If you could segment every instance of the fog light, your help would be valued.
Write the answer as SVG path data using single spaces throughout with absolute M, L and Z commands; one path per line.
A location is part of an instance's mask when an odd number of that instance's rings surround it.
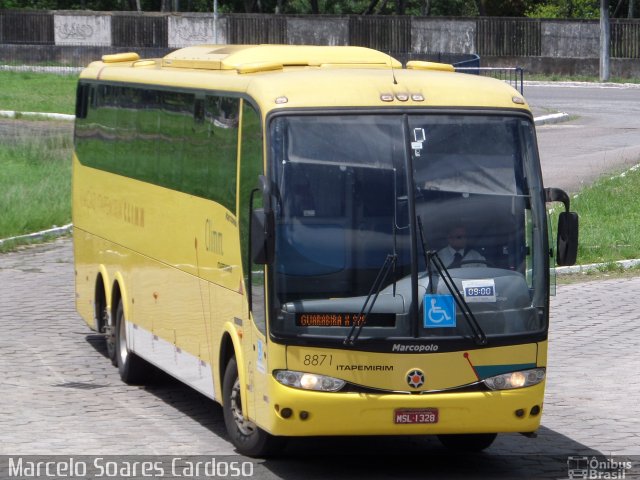
M 290 408 L 283 408 L 280 413 L 281 413 L 281 416 L 286 419 L 290 418 L 292 416 L 293 412 Z

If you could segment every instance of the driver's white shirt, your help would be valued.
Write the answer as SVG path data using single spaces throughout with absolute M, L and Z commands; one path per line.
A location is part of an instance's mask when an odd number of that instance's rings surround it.
M 470 267 L 484 266 L 485 258 L 480 253 L 473 249 L 468 249 L 466 253 L 462 250 L 455 250 L 449 245 L 439 250 L 438 255 L 444 265 L 447 269 L 453 261 L 456 253 L 460 253 L 462 256 L 462 261 L 469 262 L 461 265 L 461 268 Z M 481 263 L 473 263 L 472 260 L 477 260 Z

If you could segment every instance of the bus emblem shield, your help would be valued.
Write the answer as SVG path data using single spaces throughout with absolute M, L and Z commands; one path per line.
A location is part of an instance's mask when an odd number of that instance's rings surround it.
M 425 379 L 424 373 L 419 369 L 414 369 L 409 371 L 406 378 L 407 382 L 410 387 L 417 389 L 424 385 Z

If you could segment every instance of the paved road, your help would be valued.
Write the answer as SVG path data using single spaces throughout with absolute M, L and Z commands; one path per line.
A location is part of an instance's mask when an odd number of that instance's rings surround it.
M 536 112 L 565 112 L 573 116 L 572 120 L 560 124 L 540 126 L 537 130 L 545 185 L 559 187 L 575 193 L 584 185 L 591 183 L 605 172 L 619 172 L 640 162 L 640 85 L 598 86 L 586 84 L 557 83 L 525 85 L 525 96 Z
M 194 391 L 162 376 L 146 388 L 124 385 L 105 355 L 102 339 L 86 327 L 74 309 L 72 248 L 69 239 L 0 256 L 0 408 L 0 455 L 175 455 L 233 455 L 233 449 L 226 439 L 220 407 Z M 637 312 L 640 277 L 562 286 L 552 302 L 553 312 L 549 358 L 550 364 L 543 425 L 536 440 L 514 434 L 501 436 L 484 455 L 451 457 L 434 438 L 336 438 L 299 440 L 289 447 L 285 458 L 255 463 L 255 478 L 395 478 L 401 475 L 411 478 L 425 478 L 426 474 L 449 478 L 566 478 L 568 456 L 636 455 L 634 464 L 640 468 L 640 332 Z M 0 457 L 0 478 L 7 459 Z M 627 479 L 640 472 L 625 471 Z

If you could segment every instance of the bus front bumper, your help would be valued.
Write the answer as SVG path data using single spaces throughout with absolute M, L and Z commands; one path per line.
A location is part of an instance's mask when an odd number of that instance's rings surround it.
M 544 382 L 534 386 L 520 389 L 488 392 L 443 393 L 419 395 L 397 394 L 332 393 L 308 391 L 288 387 L 272 381 L 269 407 L 272 411 L 259 424 L 273 435 L 293 436 L 346 435 L 417 435 L 471 433 L 535 432 L 540 424 L 544 391 Z M 404 423 L 409 419 L 428 423 Z

